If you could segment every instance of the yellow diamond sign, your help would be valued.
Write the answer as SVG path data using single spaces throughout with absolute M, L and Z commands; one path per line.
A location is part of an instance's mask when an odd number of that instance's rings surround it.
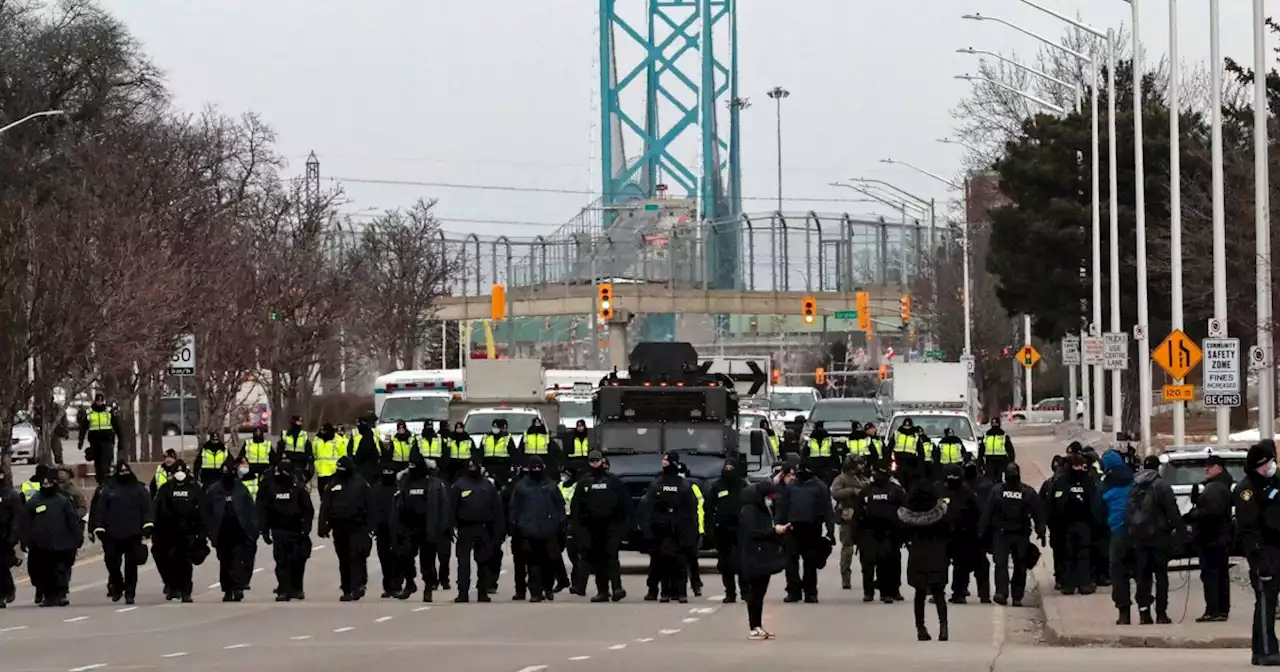
M 1184 379 L 1201 362 L 1202 352 L 1198 345 L 1183 332 L 1175 329 L 1161 343 L 1151 354 L 1152 359 L 1174 379 Z
M 1017 354 L 1017 361 L 1025 367 L 1029 369 L 1033 367 L 1040 361 L 1041 357 L 1037 350 L 1032 345 L 1025 345 Z

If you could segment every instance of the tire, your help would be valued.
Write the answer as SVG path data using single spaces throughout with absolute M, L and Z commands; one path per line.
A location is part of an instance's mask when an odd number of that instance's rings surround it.
M 1020 414 L 1016 414 L 1011 418 L 1015 422 L 1026 422 L 1027 419 L 1025 415 Z
M 170 437 L 175 437 L 180 435 L 179 428 L 175 425 L 166 425 L 163 429 L 163 435 Z

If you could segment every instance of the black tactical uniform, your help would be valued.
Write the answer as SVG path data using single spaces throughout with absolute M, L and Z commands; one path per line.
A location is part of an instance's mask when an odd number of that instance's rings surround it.
M 145 485 L 139 482 L 128 463 L 121 461 L 116 467 L 113 480 L 96 491 L 90 506 L 89 526 L 96 538 L 102 542 L 108 574 L 108 595 L 114 602 L 124 597 L 127 604 L 135 604 L 138 567 L 146 557 L 142 538 L 151 536 L 153 526 L 151 497 Z
M 480 461 L 474 457 L 469 460 L 463 473 L 452 486 L 450 494 L 450 511 L 453 517 L 452 526 L 456 532 L 457 580 L 458 594 L 454 601 L 460 603 L 468 602 L 471 585 L 471 564 L 474 559 L 477 569 L 477 601 L 490 602 L 489 590 L 496 582 L 496 577 L 490 577 L 492 566 L 491 559 L 497 543 L 505 536 L 503 508 L 500 496 L 495 486 L 481 474 Z
M 405 578 L 402 571 L 403 564 L 400 552 L 401 541 L 393 524 L 395 497 L 398 490 L 397 474 L 400 470 L 400 462 L 384 459 L 380 475 L 371 488 L 369 519 L 370 530 L 374 535 L 376 542 L 376 549 L 382 576 L 382 599 L 398 596 L 405 587 Z
M 157 491 L 154 506 L 154 529 L 152 545 L 152 555 L 166 587 L 166 600 L 180 599 L 185 603 L 192 603 L 193 581 L 193 566 L 192 557 L 194 549 L 207 543 L 203 517 L 204 490 L 197 482 L 185 465 L 178 463 L 172 475 Z
M 952 596 L 950 601 L 955 604 L 965 604 L 969 595 L 969 586 L 971 574 L 975 581 L 981 603 L 990 603 L 990 576 L 981 545 L 977 543 L 981 511 L 979 500 L 963 476 L 962 468 L 952 464 L 944 469 L 944 487 L 939 490 L 939 495 L 947 504 L 946 517 L 952 533 L 948 540 L 948 555 L 952 564 Z M 983 571 L 977 571 L 980 565 Z
M 1194 487 L 1191 495 L 1192 509 L 1185 518 L 1192 525 L 1196 546 L 1199 550 L 1199 565 L 1206 606 L 1205 612 L 1196 622 L 1215 622 L 1227 620 L 1230 610 L 1230 590 L 1229 559 L 1234 536 L 1232 516 L 1234 480 L 1225 467 L 1225 462 L 1221 457 L 1211 455 L 1205 461 L 1206 481 Z
M 438 582 L 437 563 L 439 559 L 438 548 L 446 543 L 451 533 L 448 486 L 436 476 L 436 463 L 418 456 L 411 460 L 409 468 L 400 485 L 393 512 L 395 529 L 400 533 L 402 572 L 406 583 L 398 598 L 407 599 L 416 591 L 414 562 L 418 562 L 422 574 L 425 603 L 432 601 L 432 593 Z M 447 557 L 442 564 L 447 569 Z
M 616 602 L 627 596 L 621 582 L 619 551 L 621 541 L 627 530 L 633 514 L 633 503 L 624 483 L 617 477 L 609 472 L 600 451 L 590 451 L 588 461 L 589 469 L 580 473 L 570 508 L 570 523 L 579 554 L 579 570 L 574 577 L 576 594 L 585 595 L 587 576 L 595 575 L 596 594 L 591 601 L 604 602 L 611 598 Z
M 885 604 L 901 600 L 901 565 L 899 508 L 905 505 L 906 495 L 901 486 L 891 480 L 889 473 L 882 465 L 875 470 L 871 484 L 863 492 L 862 518 L 858 525 L 858 543 L 865 603 L 875 600 L 874 592 L 878 589 Z
M 1275 632 L 1277 601 L 1280 597 L 1280 483 L 1277 479 L 1275 445 L 1268 440 L 1249 448 L 1245 462 L 1245 477 L 1238 485 L 1234 494 L 1237 528 L 1242 549 L 1249 563 L 1250 578 L 1255 598 L 1252 633 L 1252 664 L 1267 666 L 1280 666 L 1280 647 Z
M 28 550 L 27 562 L 32 583 L 41 599 L 40 607 L 67 606 L 72 569 L 78 549 L 84 544 L 84 528 L 71 499 L 60 491 L 52 474 L 48 474 L 42 479 L 39 491 L 33 494 L 26 502 L 23 544 Z
M 354 462 L 348 455 L 339 459 L 334 477 L 322 494 L 318 534 L 322 538 L 333 537 L 334 550 L 338 558 L 342 595 L 340 601 L 348 602 L 358 600 L 364 596 L 367 586 L 367 561 L 372 549 L 369 525 L 370 486 L 355 470 Z
M 687 580 L 683 558 L 688 549 L 696 544 L 698 532 L 696 496 L 688 482 L 679 475 L 680 462 L 676 454 L 663 455 L 663 474 L 654 480 L 641 502 L 640 521 L 649 550 L 648 590 L 645 601 L 660 600 L 664 603 L 674 599 L 687 604 Z
M 725 591 L 724 603 L 734 603 L 741 588 L 745 587 L 741 574 L 741 561 L 738 543 L 740 511 L 742 507 L 741 494 L 747 483 L 740 462 L 730 459 L 725 462 L 720 477 L 710 487 L 704 496 L 705 500 L 704 511 L 707 525 L 710 529 L 717 554 L 717 566 Z
M 243 601 L 245 591 L 249 589 L 260 529 L 255 502 L 246 485 L 237 476 L 236 467 L 229 461 L 223 464 L 219 479 L 207 486 L 204 510 L 205 528 L 210 538 L 214 542 L 219 563 L 220 585 L 224 593 L 223 602 Z
M 1056 479 L 1050 492 L 1049 517 L 1063 537 L 1060 555 L 1063 562 L 1063 570 L 1060 574 L 1063 595 L 1071 595 L 1078 591 L 1082 594 L 1091 594 L 1096 591 L 1091 564 L 1091 552 L 1094 546 L 1093 531 L 1105 523 L 1105 513 L 1092 476 L 1087 472 L 1084 459 L 1078 455 L 1072 455 L 1067 460 L 1068 469 Z
M 273 556 L 277 581 L 276 601 L 288 601 L 292 599 L 305 599 L 304 586 L 305 567 L 312 550 L 310 535 L 315 513 L 309 492 L 298 482 L 289 460 L 282 459 L 269 476 L 265 476 L 260 485 L 257 501 L 265 542 L 273 547 Z
M 830 492 L 827 486 L 815 473 L 814 468 L 825 463 L 809 458 L 797 473 L 797 480 L 783 491 L 775 512 L 775 519 L 779 524 L 790 525 L 791 532 L 787 540 L 788 562 L 786 570 L 787 592 L 784 602 L 797 602 L 802 599 L 807 603 L 818 603 L 817 578 L 823 552 L 830 552 L 830 543 L 834 536 L 834 522 Z
M 1026 574 L 1031 565 L 1031 535 L 1033 530 L 1043 547 L 1045 540 L 1045 526 L 1038 494 L 1033 488 L 1022 483 L 1019 466 L 1011 464 L 1006 468 L 1005 483 L 993 488 L 980 525 L 981 534 L 991 536 L 995 568 L 995 601 L 1002 605 L 1008 603 L 1011 596 L 1013 606 L 1021 606 L 1025 590 Z M 1011 560 L 1013 564 L 1013 573 L 1011 578 L 1009 566 Z

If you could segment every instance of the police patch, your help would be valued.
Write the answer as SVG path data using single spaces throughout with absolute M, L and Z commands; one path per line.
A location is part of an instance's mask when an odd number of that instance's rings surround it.
M 1241 491 L 1240 496 L 1243 501 L 1247 502 L 1251 500 L 1253 495 L 1252 491 L 1249 489 L 1245 489 Z

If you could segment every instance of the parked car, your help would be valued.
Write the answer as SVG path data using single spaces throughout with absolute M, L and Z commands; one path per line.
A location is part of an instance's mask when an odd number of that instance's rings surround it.
M 1033 405 L 1030 410 L 1022 409 L 1015 409 L 1008 411 L 1008 420 L 1017 423 L 1042 424 L 1050 424 L 1062 421 L 1066 401 L 1064 397 L 1049 397 L 1041 400 Z M 1084 413 L 1084 405 L 1082 400 L 1076 400 L 1075 407 L 1075 415 L 1077 419 L 1082 418 Z
M 13 463 L 35 464 L 36 460 L 38 437 L 36 430 L 30 423 L 23 421 L 16 421 L 12 427 L 11 434 L 10 456 Z
M 196 397 L 188 397 L 181 399 L 177 397 L 167 397 L 160 400 L 160 423 L 165 436 L 176 436 L 196 433 L 199 426 L 199 404 Z

